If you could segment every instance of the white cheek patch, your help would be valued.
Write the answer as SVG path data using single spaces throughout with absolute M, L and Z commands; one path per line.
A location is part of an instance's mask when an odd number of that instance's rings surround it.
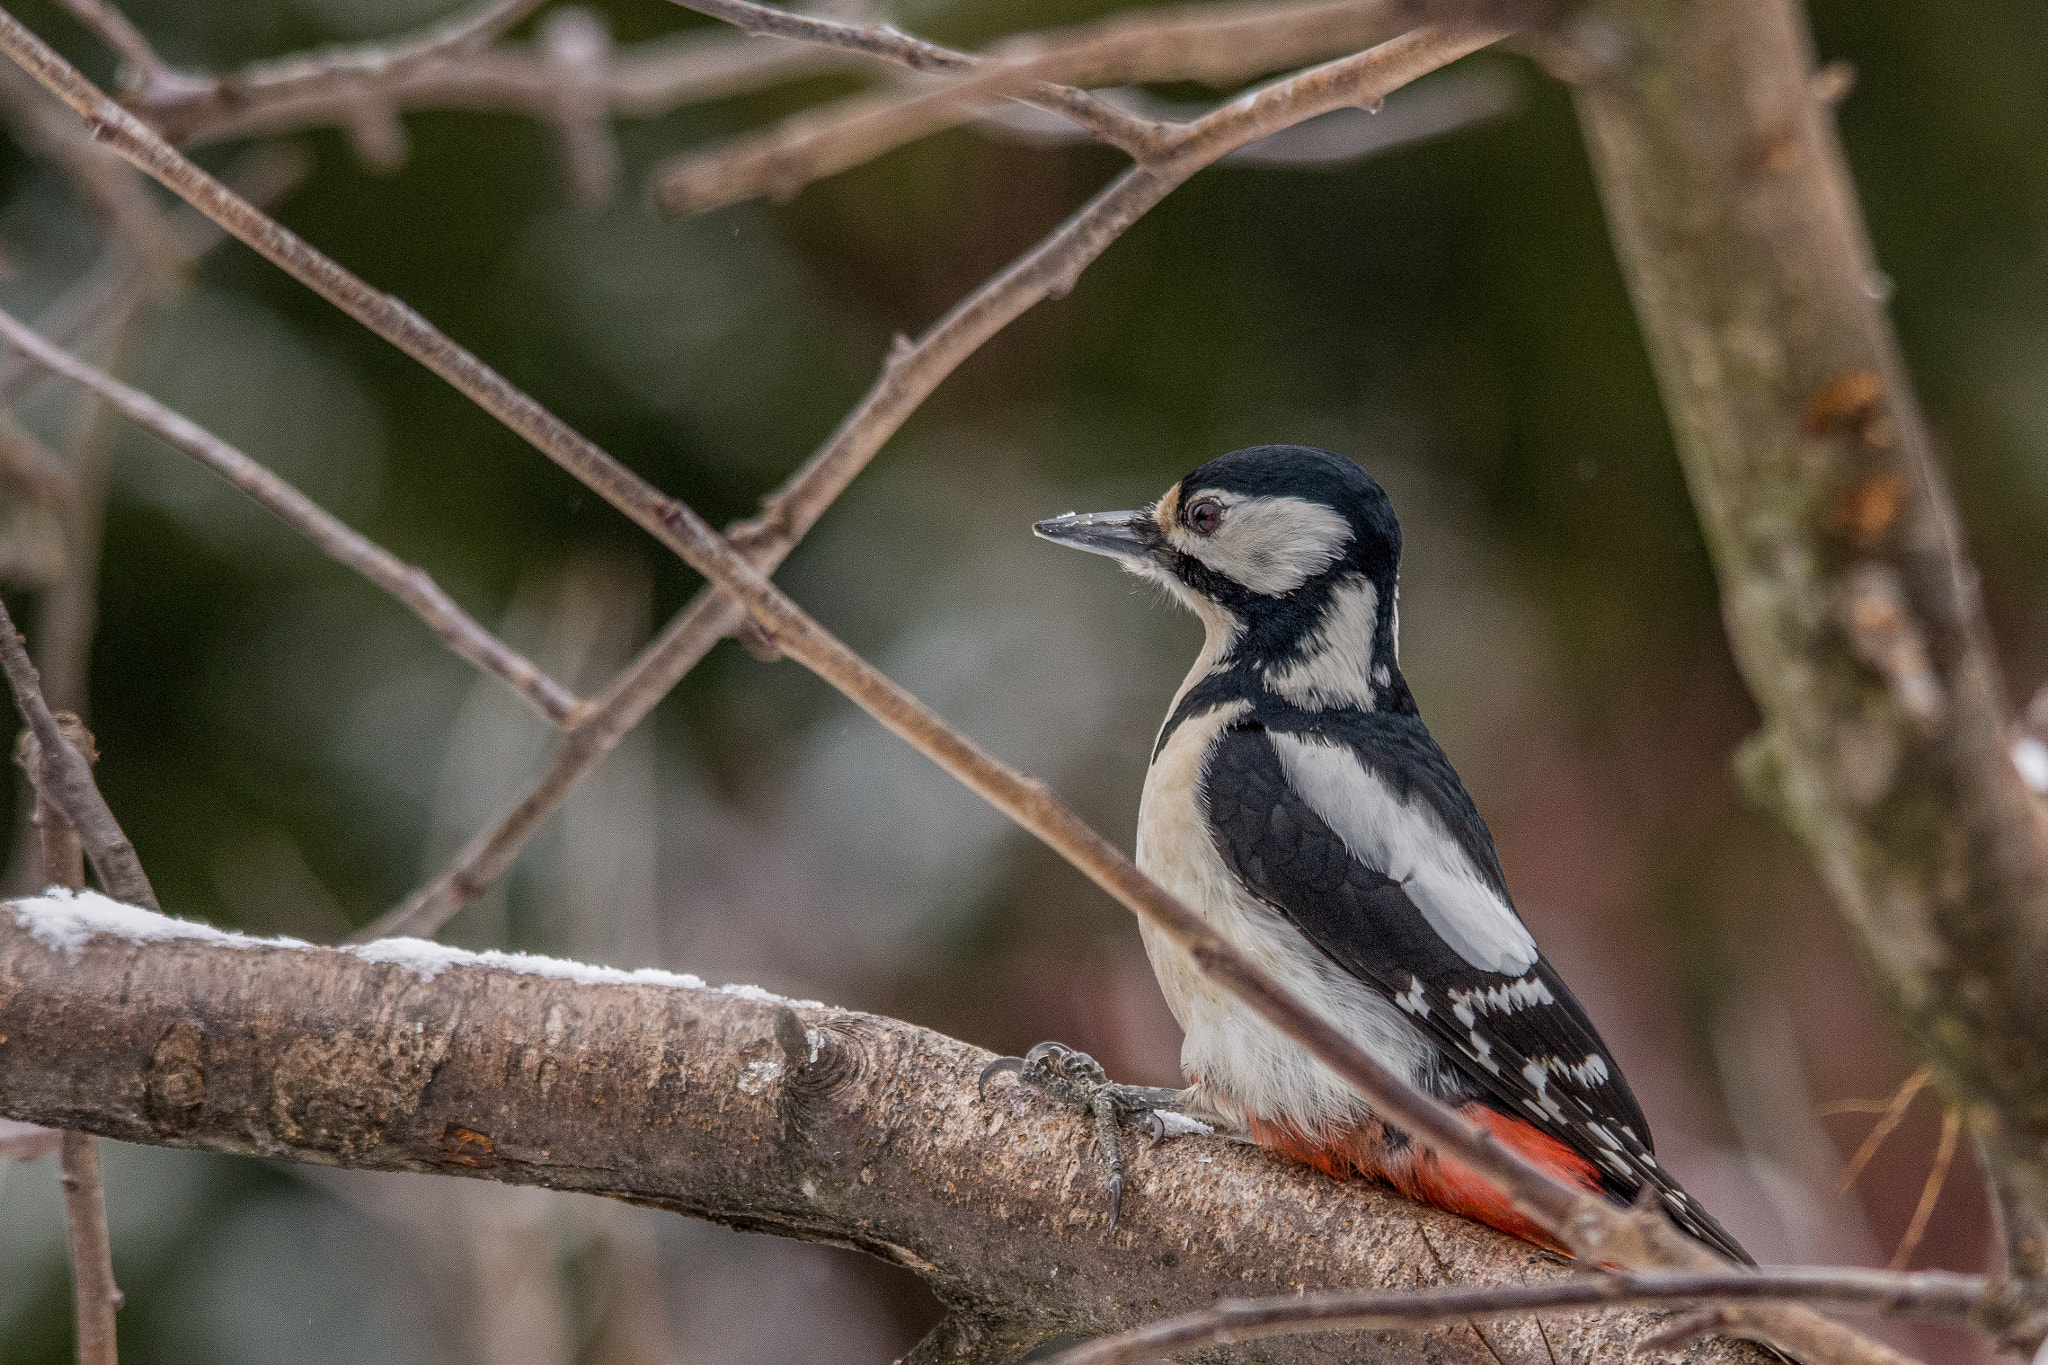
M 1275 731 L 1269 737 L 1291 786 L 1360 862 L 1397 882 L 1431 927 L 1466 963 L 1485 971 L 1520 977 L 1537 962 L 1539 954 L 1533 939 L 1506 902 L 1487 885 L 1456 840 L 1433 813 L 1419 803 L 1401 799 L 1347 749 Z
M 1291 496 L 1244 498 L 1233 494 L 1198 492 L 1182 497 L 1185 504 L 1202 497 L 1213 498 L 1225 506 L 1221 523 L 1213 536 L 1199 537 L 1176 525 L 1167 530 L 1168 538 L 1175 546 L 1213 570 L 1258 594 L 1282 596 L 1321 572 L 1342 555 L 1353 537 L 1346 519 L 1322 504 Z

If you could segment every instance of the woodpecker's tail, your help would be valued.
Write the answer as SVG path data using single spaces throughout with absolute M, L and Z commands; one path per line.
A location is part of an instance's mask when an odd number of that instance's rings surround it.
M 1373 1119 L 1333 1135 L 1310 1136 L 1289 1122 L 1251 1119 L 1248 1126 L 1255 1141 L 1266 1150 L 1303 1162 L 1337 1179 L 1361 1176 L 1380 1179 L 1410 1198 L 1477 1221 L 1544 1248 L 1567 1255 L 1570 1251 L 1516 1209 L 1505 1195 L 1469 1167 L 1416 1146 L 1406 1135 Z M 1462 1115 L 1492 1132 L 1499 1140 L 1559 1179 L 1594 1193 L 1602 1189 L 1596 1167 L 1569 1147 L 1526 1122 L 1479 1104 L 1463 1106 Z

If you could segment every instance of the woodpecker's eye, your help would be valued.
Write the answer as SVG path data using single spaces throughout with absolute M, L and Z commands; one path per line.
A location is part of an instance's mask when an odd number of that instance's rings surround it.
M 1201 498 L 1190 504 L 1185 513 L 1185 520 L 1188 527 L 1198 535 L 1209 536 L 1218 528 L 1223 516 L 1223 506 L 1214 498 Z

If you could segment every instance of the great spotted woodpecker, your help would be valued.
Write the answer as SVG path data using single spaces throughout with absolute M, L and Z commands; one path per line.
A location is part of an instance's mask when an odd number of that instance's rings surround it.
M 1038 536 L 1103 556 L 1164 587 L 1203 621 L 1207 638 L 1159 733 L 1142 795 L 1137 840 L 1138 865 L 1381 1061 L 1567 1182 L 1629 1201 L 1652 1190 L 1680 1228 L 1739 1262 L 1748 1255 L 1657 1161 L 1644 1114 L 1598 1032 L 1515 913 L 1489 831 L 1449 761 L 1423 723 L 1398 665 L 1399 522 L 1381 485 L 1347 458 L 1302 446 L 1259 446 L 1203 464 L 1142 511 L 1060 516 L 1036 524 Z M 1168 1004 L 1184 1031 L 1184 1092 L 1112 1086 L 1088 1057 L 1052 1043 L 991 1065 L 1094 1108 L 1111 1165 L 1112 1223 L 1121 1179 L 1115 1121 L 1174 1108 L 1336 1176 L 1380 1177 L 1404 1194 L 1561 1251 L 1487 1181 L 1378 1120 L 1342 1082 L 1261 1018 L 1197 974 L 1179 950 L 1147 926 L 1144 943 Z

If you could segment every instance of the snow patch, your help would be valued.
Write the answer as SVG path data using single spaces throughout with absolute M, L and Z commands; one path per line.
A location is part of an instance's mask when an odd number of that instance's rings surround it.
M 693 974 L 644 969 L 629 971 L 537 955 L 490 950 L 474 952 L 415 938 L 393 938 L 344 947 L 345 951 L 366 961 L 399 966 L 429 982 L 451 966 L 478 966 L 586 984 L 634 984 L 686 989 L 706 989 L 705 981 Z
M 232 949 L 261 948 L 314 949 L 314 945 L 288 937 L 261 938 L 163 915 L 118 902 L 96 892 L 53 887 L 41 895 L 5 902 L 16 923 L 40 944 L 75 961 L 91 937 L 106 936 L 134 943 L 195 941 Z M 418 938 L 391 938 L 338 949 L 369 962 L 397 966 L 429 982 L 452 966 L 477 966 L 585 984 L 624 984 L 695 990 L 710 989 L 701 977 L 656 969 L 623 970 L 537 955 L 492 950 L 473 952 Z M 786 999 L 754 985 L 740 984 L 715 988 L 721 994 L 756 1003 L 823 1009 L 822 1001 Z
M 822 1002 L 807 1000 L 793 1000 L 768 991 L 756 985 L 744 984 L 728 984 L 717 988 L 720 993 L 754 1003 L 787 1005 L 799 1007 L 823 1008 Z
M 89 939 L 100 934 L 136 943 L 192 940 L 235 949 L 271 946 L 301 948 L 310 946 L 298 940 L 284 938 L 265 940 L 218 929 L 202 923 L 173 918 L 116 901 L 91 890 L 76 891 L 53 886 L 40 895 L 7 902 L 17 924 L 45 947 L 76 961 Z

